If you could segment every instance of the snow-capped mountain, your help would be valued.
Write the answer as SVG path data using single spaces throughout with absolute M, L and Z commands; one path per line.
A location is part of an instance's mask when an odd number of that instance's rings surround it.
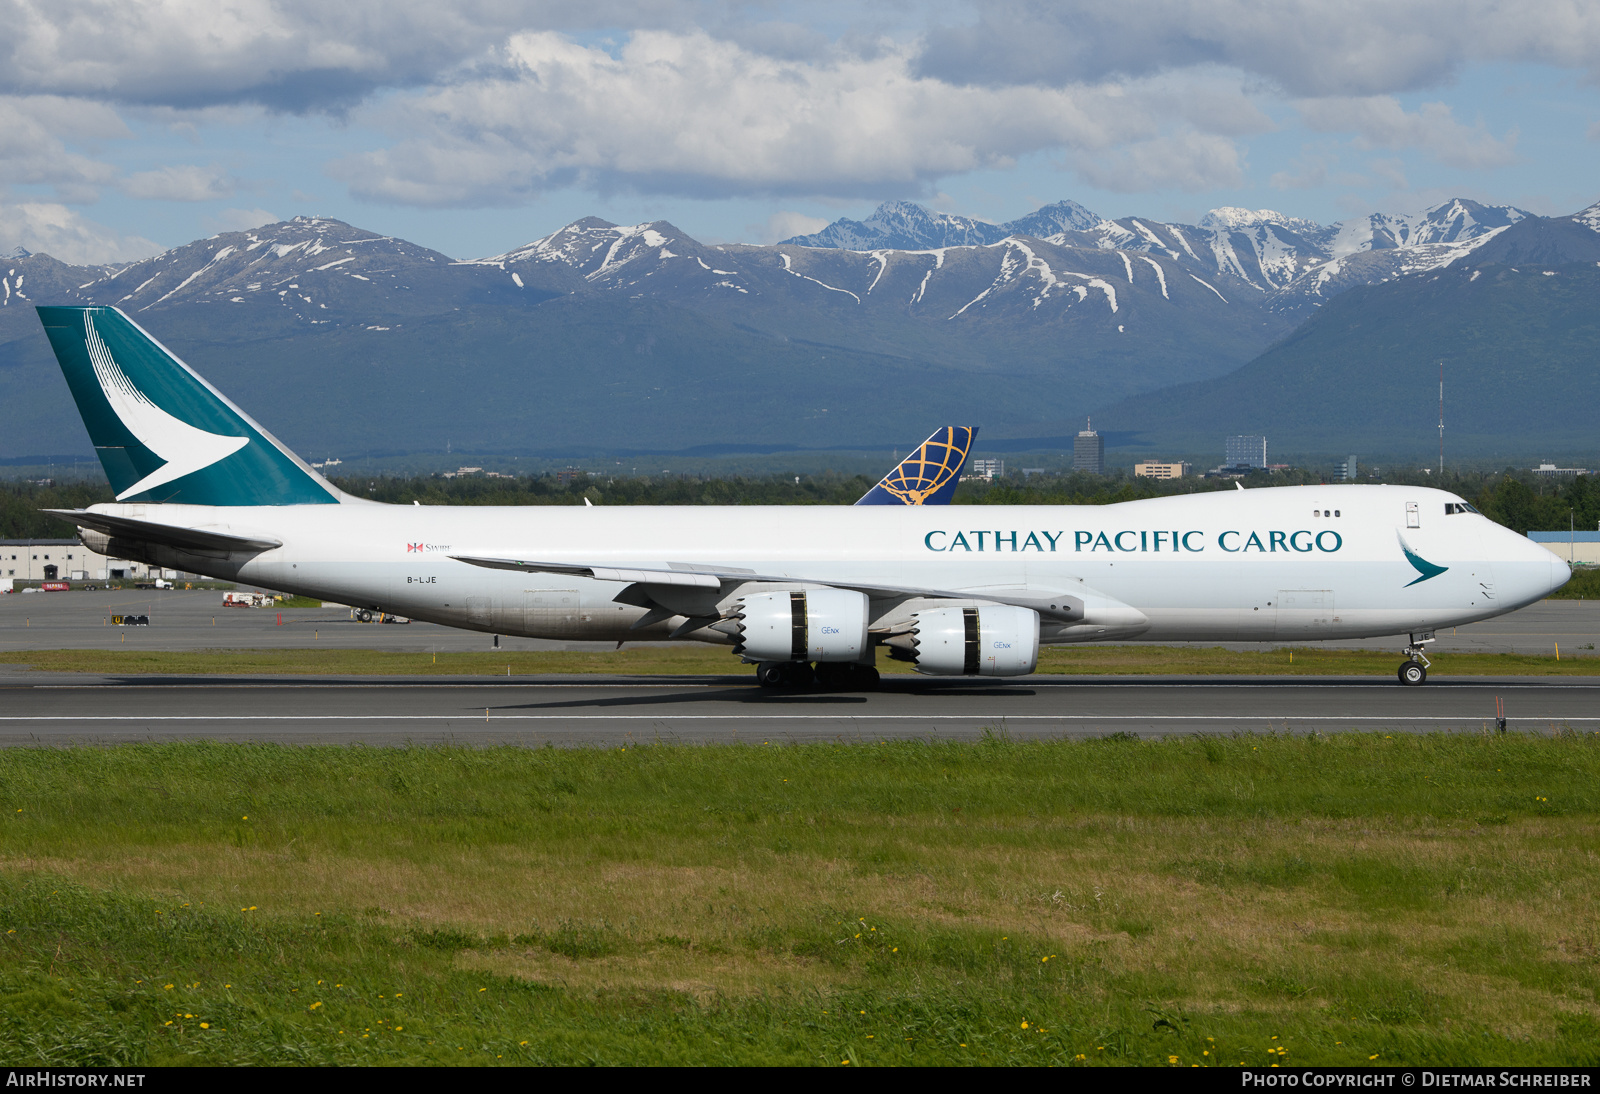
M 953 214 L 935 212 L 908 201 L 884 202 L 866 221 L 837 220 L 819 233 L 789 238 L 781 243 L 809 247 L 860 250 L 921 250 L 953 246 L 994 244 L 1011 235 L 1024 235 L 1042 238 L 1064 231 L 1088 230 L 1100 222 L 1100 217 L 1073 201 L 1062 201 L 1048 205 L 1027 216 L 999 225 Z
M 1286 216 L 1274 210 L 1252 210 L 1230 206 L 1212 209 L 1200 219 L 1199 227 L 1225 231 L 1250 228 L 1264 224 L 1277 224 L 1297 232 L 1317 232 L 1321 226 L 1311 220 Z
M 335 317 L 366 306 L 388 314 L 397 300 L 404 300 L 406 311 L 424 313 L 459 304 L 464 285 L 461 278 L 440 278 L 437 272 L 453 265 L 447 256 L 394 237 L 378 235 L 326 217 L 300 217 L 248 231 L 219 234 L 126 266 L 81 286 L 80 293 L 86 301 L 117 305 L 132 314 L 162 306 L 203 303 L 224 304 L 268 303 L 310 324 L 332 323 Z
M 1195 226 L 1135 217 L 1106 221 L 1074 202 L 1062 201 L 1000 226 L 931 211 L 910 202 L 887 202 L 863 223 L 841 219 L 821 232 L 784 241 L 799 246 L 856 250 L 919 250 L 962 245 L 991 246 L 1020 235 L 1063 247 L 1102 249 L 1149 255 L 1163 254 L 1202 277 L 1237 280 L 1242 292 L 1267 294 L 1272 310 L 1294 312 L 1316 299 L 1358 284 L 1368 284 L 1449 264 L 1530 214 L 1510 206 L 1488 206 L 1459 198 L 1410 215 L 1376 214 L 1327 226 L 1274 211 L 1224 207 L 1209 211 Z
M 772 246 L 704 245 L 666 221 L 624 226 L 589 217 L 499 255 L 466 261 L 327 218 L 305 217 L 197 241 L 119 268 L 72 267 L 39 253 L 0 260 L 0 368 L 16 368 L 9 391 L 52 391 L 53 366 L 32 303 L 119 305 L 182 353 L 230 342 L 234 381 L 295 387 L 336 404 L 360 362 L 361 399 L 380 388 L 393 418 L 407 417 L 403 393 L 428 391 L 460 409 L 427 408 L 457 441 L 490 429 L 468 382 L 509 390 L 537 380 L 544 401 L 560 387 L 565 424 L 592 413 L 625 436 L 675 414 L 673 430 L 731 441 L 705 393 L 737 390 L 748 405 L 767 408 L 739 419 L 740 439 L 767 441 L 826 416 L 832 433 L 794 433 L 812 443 L 836 443 L 867 420 L 849 389 L 890 380 L 919 392 L 895 413 L 983 414 L 991 429 L 1049 430 L 1077 415 L 1146 390 L 1228 374 L 1282 338 L 1344 289 L 1438 273 L 1443 267 L 1600 262 L 1600 204 L 1567 217 L 1543 218 L 1459 199 L 1408 216 L 1376 215 L 1324 226 L 1269 210 L 1217 209 L 1190 226 L 1131 216 L 1110 222 L 1071 202 L 1058 202 L 1002 226 L 934 213 L 910 203 L 890 203 L 863 222 L 840 222 L 813 236 Z M 53 451 L 47 439 L 73 422 L 9 403 L 0 413 L 0 455 Z M 600 375 L 649 409 L 612 418 L 603 397 L 591 407 L 569 382 L 575 373 Z M 802 419 L 783 417 L 797 389 L 827 408 Z M 465 379 L 441 389 L 443 364 Z M 816 246 L 822 237 L 857 241 L 852 246 Z

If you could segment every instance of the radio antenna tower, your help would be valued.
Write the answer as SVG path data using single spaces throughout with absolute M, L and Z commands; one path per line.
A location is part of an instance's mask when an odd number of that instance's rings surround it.
M 1439 365 L 1439 468 L 1442 478 L 1444 471 L 1444 361 L 1440 358 Z

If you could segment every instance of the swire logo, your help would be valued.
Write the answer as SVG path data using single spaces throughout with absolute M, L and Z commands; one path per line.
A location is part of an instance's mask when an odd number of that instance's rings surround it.
M 421 542 L 407 542 L 406 547 L 407 553 L 429 553 L 448 552 L 452 545 Z
M 407 543 L 407 553 L 422 552 L 425 546 L 421 543 Z

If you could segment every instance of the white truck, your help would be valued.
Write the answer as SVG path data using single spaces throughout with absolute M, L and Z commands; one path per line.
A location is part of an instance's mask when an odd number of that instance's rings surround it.
M 271 594 L 263 593 L 233 592 L 225 592 L 222 603 L 224 607 L 261 608 L 270 607 L 275 603 L 274 598 Z

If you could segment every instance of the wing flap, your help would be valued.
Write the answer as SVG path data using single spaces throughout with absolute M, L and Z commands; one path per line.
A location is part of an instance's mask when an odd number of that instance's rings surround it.
M 694 571 L 674 569 L 623 568 L 583 563 L 563 563 L 463 555 L 450 555 L 456 561 L 487 568 L 569 575 L 634 584 L 715 589 L 749 583 L 817 586 L 858 591 L 873 599 L 919 599 L 981 601 L 1031 608 L 1053 622 L 1078 622 L 1084 618 L 1084 602 L 1075 595 L 1052 594 L 1047 590 L 1005 589 L 947 590 L 853 582 L 788 575 L 765 575 L 742 569 L 723 569 L 701 566 Z

